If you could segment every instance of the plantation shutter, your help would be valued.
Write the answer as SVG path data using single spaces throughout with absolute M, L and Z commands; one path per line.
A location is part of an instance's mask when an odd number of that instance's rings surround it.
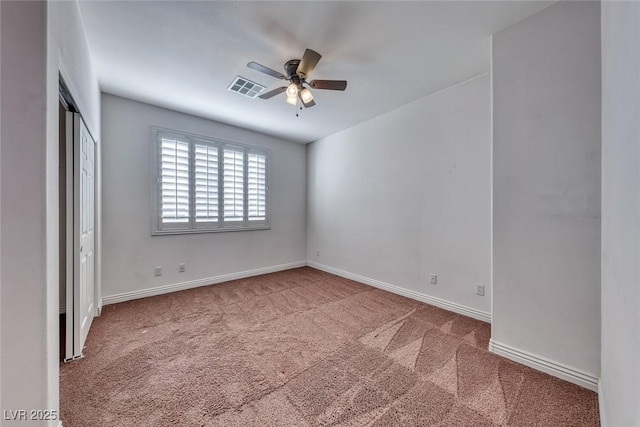
M 219 180 L 219 148 L 214 145 L 196 141 L 194 145 L 195 175 L 195 215 L 196 227 L 208 225 L 217 222 L 219 214 L 218 212 L 219 196 L 218 186 Z
M 267 189 L 266 176 L 266 154 L 253 150 L 249 150 L 248 155 L 248 171 L 247 176 L 248 186 L 248 201 L 247 205 L 249 221 L 266 221 L 266 193 Z
M 248 229 L 269 229 L 268 179 L 270 164 L 269 150 L 258 147 L 252 147 L 201 136 L 152 127 L 154 136 L 153 153 L 155 158 L 153 170 L 154 178 L 153 204 L 154 208 L 152 235 L 234 231 Z
M 190 166 L 189 151 L 189 141 L 179 138 L 160 136 L 160 175 L 159 179 L 160 191 L 160 223 L 171 228 L 187 228 L 190 220 L 189 185 L 189 170 Z
M 244 149 L 227 146 L 225 146 L 223 150 L 223 213 L 225 222 L 240 222 L 244 221 Z

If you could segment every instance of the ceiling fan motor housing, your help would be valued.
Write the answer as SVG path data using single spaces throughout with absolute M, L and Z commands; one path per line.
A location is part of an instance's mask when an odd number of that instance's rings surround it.
M 293 59 L 286 62 L 284 67 L 286 74 L 289 79 L 291 79 L 295 77 L 298 77 L 297 72 L 298 67 L 300 63 L 300 59 Z
M 291 82 L 288 86 L 282 86 L 260 95 L 259 98 L 264 99 L 269 99 L 283 92 L 287 91 L 287 102 L 291 103 L 297 97 L 301 99 L 305 108 L 314 107 L 315 103 L 309 87 L 316 89 L 324 89 L 345 91 L 347 83 L 345 80 L 313 80 L 307 84 L 306 79 L 315 68 L 322 56 L 317 52 L 310 49 L 306 49 L 301 59 L 291 59 L 285 63 L 284 68 L 286 75 L 257 63 L 252 61 L 247 64 L 248 67 L 264 74 L 283 80 Z

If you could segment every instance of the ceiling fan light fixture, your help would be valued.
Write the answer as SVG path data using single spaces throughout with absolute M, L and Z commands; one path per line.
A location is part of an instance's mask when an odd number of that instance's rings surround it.
M 286 91 L 286 102 L 292 105 L 298 106 L 298 101 L 301 101 L 304 108 L 310 108 L 315 106 L 314 95 L 310 89 L 344 91 L 347 86 L 347 80 L 312 80 L 307 83 L 307 78 L 315 68 L 321 58 L 320 54 L 310 49 L 306 49 L 301 59 L 292 59 L 286 62 L 284 67 L 286 75 L 255 62 L 248 62 L 247 67 L 262 73 L 288 82 L 287 86 L 281 86 L 259 95 L 258 97 L 262 99 L 269 99 Z
M 288 96 L 287 95 L 286 101 L 286 102 L 292 105 L 297 105 L 297 100 L 296 96 Z M 287 90 L 287 94 L 288 95 L 288 91 Z
M 307 88 L 305 88 L 300 92 L 300 96 L 302 100 L 305 104 L 311 102 L 313 99 L 313 95 L 311 91 Z
M 294 83 L 290 83 L 292 84 L 289 84 L 286 90 L 287 97 L 290 98 L 295 98 L 298 94 L 298 86 Z

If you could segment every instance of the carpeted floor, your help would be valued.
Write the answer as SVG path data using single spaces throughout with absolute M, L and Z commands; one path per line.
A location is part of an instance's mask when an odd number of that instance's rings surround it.
M 303 426 L 326 425 L 365 426 L 598 426 L 597 394 L 509 361 L 486 351 L 491 330 L 488 324 L 312 269 L 302 268 L 108 306 L 94 322 L 86 347 L 84 359 L 60 366 L 61 388 L 61 416 L 65 427 L 129 426 Z

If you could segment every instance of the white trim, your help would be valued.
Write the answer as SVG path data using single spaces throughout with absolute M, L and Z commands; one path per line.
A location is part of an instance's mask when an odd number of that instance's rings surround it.
M 57 51 L 58 65 L 58 72 L 62 77 L 63 80 L 73 99 L 76 108 L 80 114 L 89 110 L 83 102 L 82 98 L 78 96 L 81 92 L 72 75 L 69 68 L 67 67 L 60 50 Z M 92 128 L 93 123 L 85 123 L 88 131 L 94 141 L 99 140 L 94 136 L 98 136 L 97 129 Z
M 103 305 L 107 305 L 112 304 L 169 293 L 228 281 L 246 278 L 275 272 L 297 268 L 307 266 L 307 261 L 296 262 L 261 268 L 200 279 L 173 284 L 163 285 L 158 287 L 112 295 L 103 297 Z
M 65 358 L 69 358 L 73 356 L 73 338 L 74 294 L 74 281 L 73 277 L 74 271 L 74 192 L 74 147 L 73 138 L 74 140 L 73 112 L 69 111 L 65 111 L 65 132 L 66 180 L 65 211 L 66 217 L 65 258 L 66 262 L 65 285 L 65 312 L 66 316 L 65 323 Z M 66 310 L 67 306 L 69 309 L 68 313 Z
M 604 402 L 604 395 L 602 381 L 600 378 L 598 381 L 598 391 L 599 409 L 600 425 L 603 426 L 608 427 L 609 425 L 607 421 L 607 419 Z
M 580 370 L 526 351 L 518 349 L 491 339 L 489 345 L 489 351 L 532 368 L 578 385 L 593 391 L 597 392 L 598 388 L 599 378 Z
M 95 276 L 94 287 L 94 317 L 100 316 L 102 308 L 102 225 L 102 144 L 97 138 L 95 141 L 95 152 L 94 163 L 95 167 L 94 174 L 94 205 L 95 215 L 94 220 L 95 224 L 94 229 L 94 234 L 95 238 L 94 243 Z
M 59 308 L 59 314 L 65 314 L 66 312 L 66 305 L 60 305 Z
M 490 311 L 493 312 L 494 286 L 494 201 L 494 125 L 494 100 L 493 89 L 494 85 L 493 70 L 493 35 L 490 35 L 489 40 L 489 49 L 490 69 L 489 73 L 490 93 L 490 149 L 490 196 Z
M 270 230 L 272 226 L 268 225 L 261 225 L 259 226 L 224 227 L 214 228 L 173 229 L 166 230 L 154 231 L 150 232 L 152 236 L 174 235 L 195 234 L 212 233 L 231 232 L 242 231 L 265 230 Z
M 377 280 L 314 262 L 308 260 L 307 265 L 314 268 L 339 276 L 359 282 L 419 301 L 432 305 L 460 314 L 486 322 L 491 324 L 491 314 L 459 304 L 449 301 L 431 296 Z

